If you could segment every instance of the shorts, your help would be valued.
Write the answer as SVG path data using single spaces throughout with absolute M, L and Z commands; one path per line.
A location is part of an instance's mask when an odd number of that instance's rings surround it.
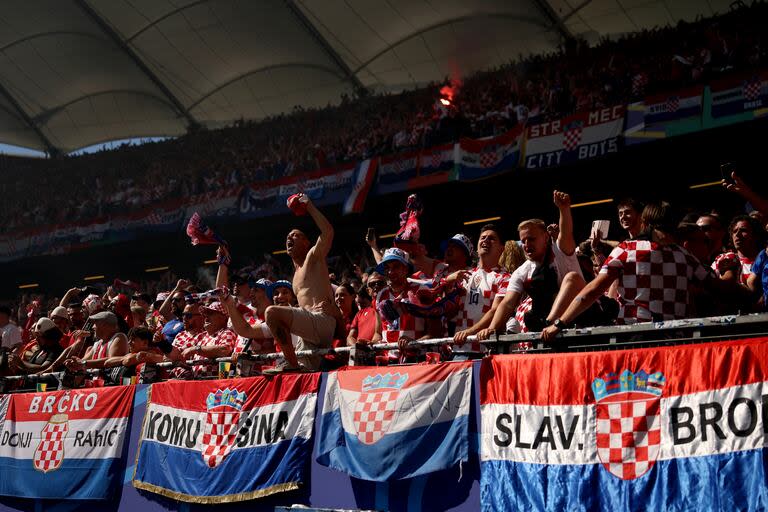
M 336 320 L 333 316 L 319 312 L 314 312 L 300 308 L 293 308 L 292 313 L 292 321 L 290 331 L 298 337 L 295 346 L 296 351 L 317 349 L 331 348 L 336 328 Z M 302 356 L 298 358 L 305 367 L 312 370 L 318 370 L 322 361 L 322 355 L 314 356 Z

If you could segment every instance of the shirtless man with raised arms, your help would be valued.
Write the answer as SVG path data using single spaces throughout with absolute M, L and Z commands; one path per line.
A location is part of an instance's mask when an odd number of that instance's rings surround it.
M 317 370 L 322 360 L 321 356 L 302 357 L 302 366 L 300 366 L 295 351 L 330 347 L 341 315 L 334 301 L 326 259 L 332 245 L 334 230 L 327 218 L 319 211 L 306 195 L 300 194 L 298 200 L 306 205 L 306 210 L 321 231 L 314 247 L 303 232 L 297 229 L 291 230 L 286 239 L 286 249 L 294 264 L 293 288 L 298 301 L 298 308 L 287 306 L 269 306 L 265 312 L 265 320 L 284 355 L 286 362 L 285 366 L 264 373 L 277 373 L 282 371 Z M 299 337 L 295 347 L 291 341 L 291 333 Z

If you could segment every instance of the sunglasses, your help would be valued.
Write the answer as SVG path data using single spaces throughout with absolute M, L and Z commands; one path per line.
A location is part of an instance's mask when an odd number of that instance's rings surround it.
M 196 316 L 202 316 L 201 314 L 197 313 L 183 313 L 182 316 L 184 318 L 190 319 Z
M 387 284 L 383 281 L 374 281 L 368 283 L 368 286 L 372 288 L 378 288 L 383 287 Z

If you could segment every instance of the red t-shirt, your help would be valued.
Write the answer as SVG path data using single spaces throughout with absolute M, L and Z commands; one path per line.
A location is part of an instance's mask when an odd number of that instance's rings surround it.
M 376 312 L 374 307 L 370 306 L 359 311 L 355 316 L 350 327 L 357 330 L 357 338 L 360 339 L 370 341 L 373 337 L 375 333 L 376 321 Z

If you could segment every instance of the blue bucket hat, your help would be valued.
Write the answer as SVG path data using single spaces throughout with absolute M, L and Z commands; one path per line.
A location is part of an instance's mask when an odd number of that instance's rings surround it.
M 260 278 L 253 283 L 252 288 L 259 288 L 263 289 L 270 300 L 272 299 L 272 287 L 273 283 L 269 280 L 262 278 Z
M 292 283 L 287 280 L 277 280 L 271 284 L 268 293 L 272 298 L 276 289 L 280 287 L 285 287 L 289 289 L 293 292 Z
M 376 268 L 376 272 L 385 276 L 386 267 L 386 263 L 390 261 L 397 261 L 407 266 L 410 274 L 414 272 L 414 267 L 410 259 L 410 255 L 401 249 L 393 247 L 385 250 L 383 258 Z

